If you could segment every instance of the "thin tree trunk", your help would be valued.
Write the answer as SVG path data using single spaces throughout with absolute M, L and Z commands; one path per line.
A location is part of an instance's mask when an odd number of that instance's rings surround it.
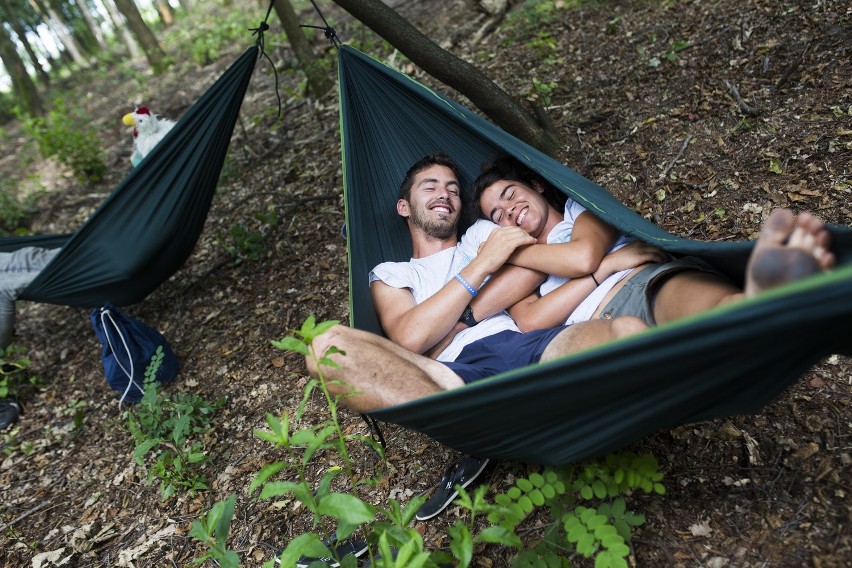
M 13 40 L 4 26 L 0 25 L 0 59 L 11 77 L 16 94 L 20 102 L 30 116 L 41 116 L 45 113 L 35 84 L 27 72 L 23 61 L 17 51 Z
M 298 18 L 289 0 L 275 0 L 274 7 L 277 14 L 287 35 L 288 40 L 303 71 L 307 77 L 309 89 L 315 97 L 319 97 L 326 93 L 333 85 L 329 72 L 320 66 L 312 49 L 303 31 L 299 26 Z
M 171 7 L 166 0 L 157 0 L 157 6 L 158 12 L 162 21 L 166 27 L 172 26 L 174 22 L 174 18 Z
M 128 48 L 129 54 L 132 59 L 140 58 L 144 55 L 139 44 L 130 32 L 121 15 L 117 10 L 114 4 L 111 0 L 98 0 L 104 8 L 108 14 L 112 23 L 116 35 L 120 34 Z
M 488 78 L 476 67 L 441 48 L 393 10 L 379 0 L 333 0 L 342 8 L 373 30 L 426 72 L 466 96 L 501 128 L 548 154 L 554 155 L 561 146 L 559 135 L 546 120 L 538 120 L 519 103 Z
M 9 0 L 0 0 L 0 5 L 5 13 L 9 15 L 9 23 L 25 50 L 40 80 L 45 86 L 49 86 L 50 82 L 50 78 L 41 63 L 38 56 L 35 52 L 27 37 L 26 31 L 18 18 L 12 16 L 13 12 L 9 4 Z
M 71 41 L 75 42 L 78 52 L 82 55 L 85 67 L 89 66 L 90 57 L 97 55 L 99 50 L 92 32 L 88 27 L 88 23 L 77 14 L 76 9 L 76 5 L 72 4 L 64 7 L 73 15 L 68 18 L 63 18 L 63 4 L 62 0 L 47 0 L 46 4 L 50 10 L 51 17 L 60 22 Z M 76 19 L 77 25 L 72 24 Z
M 84 57 L 77 47 L 69 33 L 64 23 L 50 6 L 39 0 L 30 0 L 31 5 L 42 18 L 43 23 L 53 32 L 65 48 L 65 52 L 72 58 L 70 59 L 82 68 L 87 67 L 87 63 Z
M 144 21 L 138 9 L 132 0 L 113 0 L 117 9 L 124 17 L 128 26 L 140 44 L 154 72 L 158 73 L 164 69 L 166 65 L 165 60 L 165 54 L 150 29 Z
M 101 49 L 106 48 L 106 42 L 100 26 L 86 1 L 77 1 L 77 5 L 83 18 L 91 32 L 97 44 Z

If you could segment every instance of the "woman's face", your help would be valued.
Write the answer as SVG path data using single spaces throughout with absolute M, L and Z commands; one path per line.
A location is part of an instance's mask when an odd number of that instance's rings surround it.
M 548 217 L 549 206 L 540 191 L 520 182 L 505 180 L 501 180 L 485 188 L 480 197 L 479 203 L 480 209 L 484 217 L 501 226 L 518 226 L 534 237 L 538 238 L 544 230 Z

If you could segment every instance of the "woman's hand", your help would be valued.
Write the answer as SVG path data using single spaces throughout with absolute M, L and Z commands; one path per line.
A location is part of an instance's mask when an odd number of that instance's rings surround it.
M 600 268 L 594 274 L 595 279 L 599 282 L 618 272 L 634 268 L 647 263 L 663 263 L 668 261 L 669 257 L 666 252 L 659 248 L 640 241 L 635 241 L 605 256 L 601 263 Z

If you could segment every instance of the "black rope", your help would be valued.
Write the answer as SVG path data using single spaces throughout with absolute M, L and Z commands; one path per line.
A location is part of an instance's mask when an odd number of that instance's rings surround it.
M 385 439 L 377 421 L 371 416 L 367 414 L 361 414 L 361 417 L 368 426 L 370 430 L 371 438 L 379 444 L 385 452 L 387 449 Z M 382 457 L 374 448 L 374 453 L 381 459 Z M 378 439 L 375 437 L 378 436 Z
M 341 47 L 342 43 L 338 37 L 335 30 L 330 26 L 324 17 L 315 1 L 311 0 L 313 6 L 325 26 L 304 25 L 300 25 L 300 27 L 322 30 L 326 38 L 331 42 L 333 46 L 337 48 Z
M 275 92 L 277 99 L 278 108 L 277 117 L 280 118 L 282 105 L 279 89 L 279 80 L 276 68 L 270 57 L 265 53 L 265 42 L 264 33 L 270 29 L 267 22 L 274 4 L 275 0 L 271 0 L 264 19 L 257 28 L 249 28 L 253 35 L 257 35 L 256 45 L 259 47 L 261 56 L 266 58 L 269 62 L 273 70 L 275 79 Z

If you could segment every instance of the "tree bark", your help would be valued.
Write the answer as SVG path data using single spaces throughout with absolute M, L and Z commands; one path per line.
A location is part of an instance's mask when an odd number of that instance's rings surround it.
M 165 55 L 157 40 L 150 29 L 144 21 L 138 9 L 132 0 L 112 0 L 119 11 L 124 17 L 128 27 L 135 37 L 142 48 L 151 67 L 156 74 L 160 72 L 166 68 Z
M 20 102 L 30 116 L 41 116 L 45 113 L 35 84 L 27 72 L 23 61 L 17 51 L 13 40 L 4 26 L 0 25 L 0 59 L 11 77 L 16 94 Z
M 18 38 L 25 50 L 40 80 L 45 86 L 49 86 L 50 82 L 50 77 L 41 64 L 38 56 L 35 52 L 27 37 L 26 30 L 19 19 L 13 15 L 14 13 L 9 3 L 9 0 L 0 0 L 0 5 L 13 31 Z
M 82 16 L 93 36 L 99 48 L 103 49 L 107 48 L 103 33 L 97 21 L 88 4 L 84 1 L 77 2 L 77 6 Z
M 274 9 L 280 20 L 299 64 L 306 76 L 310 92 L 316 97 L 320 97 L 330 89 L 333 83 L 328 71 L 322 68 L 319 64 L 311 46 L 303 31 L 299 26 L 298 18 L 289 0 L 275 0 Z
M 65 53 L 71 57 L 71 60 L 82 68 L 87 67 L 87 63 L 85 58 L 79 50 L 68 32 L 67 28 L 64 23 L 50 6 L 39 0 L 30 0 L 31 5 L 41 17 L 43 22 L 56 36 L 65 48 Z
M 47 0 L 47 4 L 51 17 L 55 20 L 60 23 L 70 39 L 77 47 L 83 58 L 85 67 L 89 67 L 89 61 L 91 57 L 97 55 L 99 50 L 92 32 L 89 28 L 86 20 L 82 19 L 78 12 L 76 4 L 70 4 L 64 7 L 62 0 Z
M 172 10 L 170 4 L 165 0 L 157 0 L 157 6 L 158 12 L 162 21 L 166 27 L 171 26 L 174 22 L 174 18 Z
M 134 59 L 143 57 L 143 53 L 139 44 L 130 32 L 128 28 L 125 24 L 123 18 L 116 8 L 114 4 L 111 0 L 98 0 L 102 5 L 108 14 L 113 26 L 115 35 L 121 34 L 125 44 L 127 45 L 130 57 Z
M 506 131 L 548 154 L 553 155 L 561 148 L 561 141 L 557 131 L 541 123 L 519 103 L 484 75 L 478 68 L 446 51 L 433 42 L 393 10 L 379 0 L 333 0 L 341 7 L 381 36 L 426 72 L 464 95 L 498 125 Z

